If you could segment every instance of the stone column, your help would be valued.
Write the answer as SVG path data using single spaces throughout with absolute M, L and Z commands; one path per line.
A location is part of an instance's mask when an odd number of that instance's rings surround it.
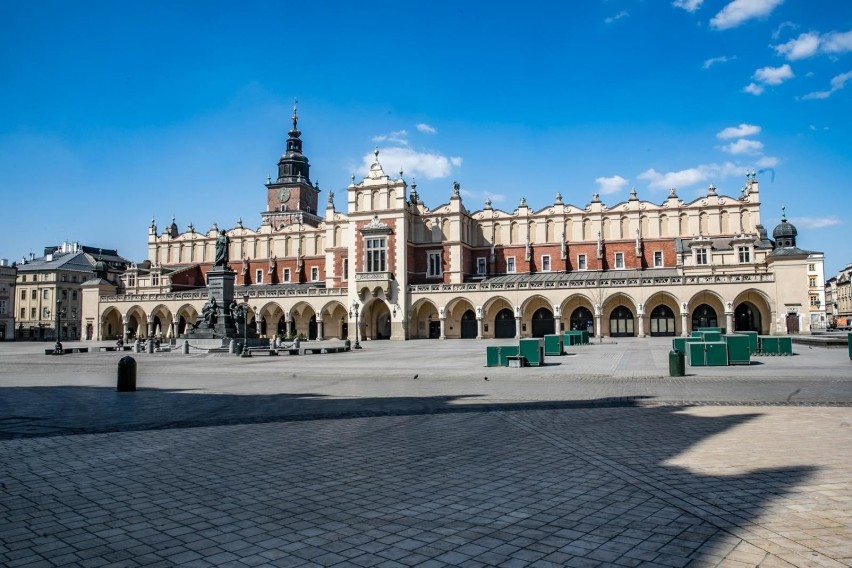
M 317 319 L 317 339 L 319 340 L 323 340 L 324 338 L 324 329 L 323 320 L 319 319 Z
M 293 335 L 292 325 L 291 324 L 291 320 L 288 316 L 288 314 L 286 314 L 282 317 L 286 317 L 285 321 L 286 335 L 289 337 Z
M 445 318 L 442 313 L 440 319 L 439 317 L 440 329 L 440 333 L 439 338 L 440 340 L 444 340 L 446 339 L 445 332 Z
M 147 323 L 147 328 L 148 330 L 147 335 L 149 338 L 153 337 L 154 333 L 154 321 L 153 319 L 149 319 Z
M 170 325 L 171 327 L 171 337 L 173 338 L 177 338 L 178 334 L 178 321 L 172 319 L 172 321 Z
M 646 337 L 645 333 L 644 324 L 644 317 L 645 313 L 643 304 L 639 304 L 637 309 L 638 327 L 638 337 L 642 338 Z
M 522 325 L 521 322 L 521 316 L 516 316 L 516 335 L 515 333 L 516 338 L 520 339 L 522 337 L 521 334 Z
M 129 333 L 128 328 L 128 323 L 127 316 L 122 317 L 122 328 L 121 337 L 123 341 L 127 341 L 129 339 L 128 334 Z
M 601 314 L 597 313 L 595 315 L 595 337 L 601 338 L 602 336 L 602 328 L 601 324 L 602 318 Z
M 689 337 L 689 332 L 687 326 L 687 320 L 688 314 L 687 307 L 686 303 L 682 303 L 681 306 L 680 317 L 681 315 L 681 324 L 682 330 L 681 337 Z
M 554 322 L 554 334 L 561 334 L 562 331 L 560 326 L 561 322 L 561 308 L 558 304 L 553 306 Z
M 477 334 L 476 339 L 482 339 L 483 337 L 483 320 L 481 316 L 477 317 Z

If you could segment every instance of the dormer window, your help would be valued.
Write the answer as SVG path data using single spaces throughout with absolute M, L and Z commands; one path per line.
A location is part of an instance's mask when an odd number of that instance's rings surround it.
M 708 248 L 694 248 L 695 260 L 695 265 L 705 265 L 709 264 L 708 259 Z

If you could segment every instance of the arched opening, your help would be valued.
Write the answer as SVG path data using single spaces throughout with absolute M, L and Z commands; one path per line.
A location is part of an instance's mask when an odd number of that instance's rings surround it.
M 553 315 L 550 309 L 542 307 L 535 311 L 532 317 L 532 337 L 543 337 L 548 334 L 553 334 L 555 329 Z
M 316 315 L 312 314 L 309 320 L 308 325 L 308 340 L 317 340 L 317 333 L 318 329 Z
M 463 314 L 461 318 L 461 339 L 475 339 L 477 336 L 477 323 L 475 314 L 473 310 L 468 309 Z
M 634 317 L 632 312 L 625 306 L 619 305 L 611 312 L 609 321 L 611 337 L 629 337 L 634 336 Z
M 752 331 L 761 332 L 761 319 L 760 312 L 755 305 L 750 302 L 746 301 L 741 303 L 736 307 L 734 315 L 734 325 L 735 331 Z
M 286 336 L 286 321 L 284 317 L 282 317 L 278 320 L 277 329 L 277 334 L 282 336 Z
M 650 336 L 675 336 L 675 316 L 673 311 L 668 306 L 661 304 L 656 307 L 651 311 L 650 318 Z
M 512 311 L 508 308 L 504 308 L 497 313 L 494 324 L 494 338 L 514 338 L 516 334 L 516 330 L 515 319 Z
M 577 307 L 572 313 L 569 320 L 570 328 L 572 331 L 584 330 L 588 331 L 590 335 L 594 335 L 594 318 L 592 313 L 587 307 Z
M 706 304 L 701 304 L 695 308 L 692 314 L 691 323 L 691 329 L 696 330 L 702 327 L 718 327 L 718 320 L 716 312 L 712 307 Z

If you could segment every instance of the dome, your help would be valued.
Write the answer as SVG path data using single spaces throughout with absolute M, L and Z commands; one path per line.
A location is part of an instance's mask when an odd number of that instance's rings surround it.
M 795 238 L 797 235 L 797 231 L 796 227 L 785 219 L 782 219 L 781 223 L 777 225 L 773 231 L 773 238 L 777 240 L 777 239 L 782 238 Z

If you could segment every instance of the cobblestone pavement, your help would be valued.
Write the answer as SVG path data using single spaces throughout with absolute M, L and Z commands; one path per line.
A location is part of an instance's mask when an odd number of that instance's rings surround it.
M 750 367 L 690 368 L 686 378 L 666 378 L 668 342 L 636 339 L 582 347 L 542 368 L 516 370 L 484 368 L 483 342 L 371 342 L 359 353 L 300 357 L 254 358 L 137 354 L 139 392 L 115 393 L 116 353 L 45 358 L 30 345 L 0 346 L 0 469 L 0 566 L 848 566 L 852 565 L 852 365 L 845 350 L 797 348 L 798 356 L 763 358 Z

